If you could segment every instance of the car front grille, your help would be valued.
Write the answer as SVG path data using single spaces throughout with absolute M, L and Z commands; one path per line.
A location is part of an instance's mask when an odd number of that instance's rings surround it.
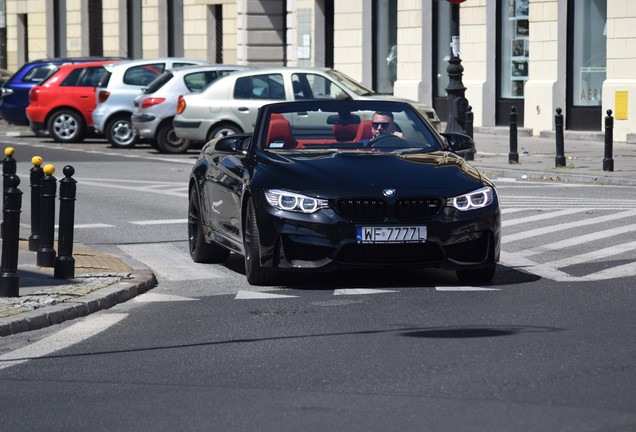
M 411 220 L 431 218 L 441 211 L 443 201 L 439 198 L 415 198 L 403 199 L 392 202 L 387 202 L 383 200 L 373 199 L 341 199 L 336 201 L 335 211 L 341 216 L 354 221 L 376 221 L 380 222 L 389 219 L 406 221 Z

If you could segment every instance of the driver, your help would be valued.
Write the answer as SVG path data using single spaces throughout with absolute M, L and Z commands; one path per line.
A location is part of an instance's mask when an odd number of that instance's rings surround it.
M 394 122 L 394 117 L 392 112 L 386 111 L 376 111 L 372 118 L 372 140 L 382 135 L 387 135 L 391 134 L 402 138 L 402 133 L 396 130 L 396 126 Z

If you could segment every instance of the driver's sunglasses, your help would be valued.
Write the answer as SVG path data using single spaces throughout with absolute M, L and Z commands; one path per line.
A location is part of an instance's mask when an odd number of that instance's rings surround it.
M 381 126 L 384 128 L 382 129 L 386 129 L 392 125 L 392 122 L 372 122 L 372 127 L 375 129 L 379 128 Z

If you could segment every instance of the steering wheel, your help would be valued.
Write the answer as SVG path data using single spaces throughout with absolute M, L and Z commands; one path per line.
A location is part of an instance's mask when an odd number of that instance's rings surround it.
M 370 140 L 369 143 L 370 147 L 387 148 L 402 148 L 407 146 L 405 140 L 395 135 L 391 134 L 382 134 Z

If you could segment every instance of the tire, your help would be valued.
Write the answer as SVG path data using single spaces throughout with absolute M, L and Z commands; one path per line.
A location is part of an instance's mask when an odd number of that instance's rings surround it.
M 113 148 L 130 148 L 134 147 L 138 139 L 134 132 L 130 115 L 121 114 L 123 115 L 118 115 L 109 121 L 104 132 L 107 139 Z
M 70 143 L 80 142 L 83 141 L 86 135 L 86 124 L 84 118 L 77 112 L 70 110 L 61 110 L 53 113 L 48 120 L 47 127 L 50 136 L 55 142 Z
M 470 269 L 456 270 L 456 274 L 458 278 L 461 283 L 485 283 L 490 282 L 493 278 L 495 274 L 496 270 L 496 264 L 492 264 L 486 268 L 474 269 Z
M 189 249 L 191 257 L 196 263 L 221 263 L 226 262 L 230 254 L 229 250 L 219 245 L 212 243 L 207 243 L 204 236 L 201 218 L 199 194 L 194 186 L 190 191 L 188 215 L 188 233 Z
M 235 125 L 229 123 L 225 123 L 211 129 L 207 136 L 206 143 L 213 139 L 220 138 L 230 135 L 242 133 L 243 131 Z
M 178 138 L 172 125 L 172 121 L 168 121 L 160 126 L 156 133 L 156 141 L 157 149 L 162 153 L 175 154 L 184 153 L 190 148 L 190 142 L 187 140 Z
M 276 269 L 272 268 L 262 267 L 259 261 L 259 233 L 253 201 L 249 199 L 247 206 L 245 225 L 243 230 L 244 234 L 245 264 L 246 276 L 249 284 L 259 286 L 279 285 L 281 281 L 281 273 Z

